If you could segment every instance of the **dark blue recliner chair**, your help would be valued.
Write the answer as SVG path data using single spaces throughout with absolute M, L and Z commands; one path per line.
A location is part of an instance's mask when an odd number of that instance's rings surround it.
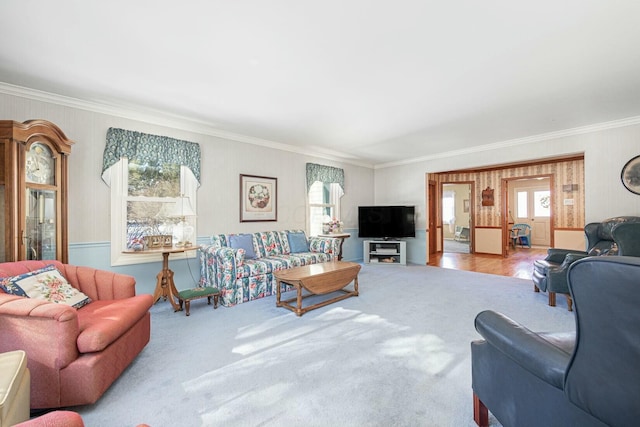
M 569 289 L 575 305 L 576 332 L 552 333 L 535 333 L 501 314 L 491 311 L 483 311 L 476 317 L 475 326 L 484 339 L 472 342 L 472 384 L 474 403 L 474 419 L 479 426 L 487 426 L 489 410 L 504 427 L 605 426 L 640 426 L 640 294 L 640 257 L 613 256 L 609 257 L 591 257 L 574 262 L 568 270 Z
M 573 309 L 567 282 L 567 272 L 570 265 L 577 260 L 590 256 L 615 255 L 640 256 L 640 252 L 632 243 L 637 237 L 625 231 L 619 232 L 615 238 L 613 232 L 620 224 L 633 224 L 640 225 L 640 217 L 632 216 L 621 216 L 608 219 L 602 222 L 587 224 L 584 229 L 587 241 L 587 251 L 582 251 L 552 248 L 548 249 L 546 258 L 534 262 L 532 279 L 534 283 L 534 292 L 548 292 L 548 306 L 556 306 L 556 292 L 566 295 L 569 312 Z M 620 247 L 627 247 L 626 251 L 621 252 Z

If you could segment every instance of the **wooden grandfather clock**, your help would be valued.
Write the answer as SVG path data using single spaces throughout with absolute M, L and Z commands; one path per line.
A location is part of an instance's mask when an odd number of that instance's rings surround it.
M 0 223 L 5 225 L 0 230 L 4 241 L 4 248 L 0 254 L 0 262 L 26 260 L 57 260 L 64 263 L 68 263 L 68 158 L 73 144 L 55 124 L 44 120 L 30 120 L 23 123 L 7 120 L 1 120 L 0 126 L 0 214 L 4 218 Z

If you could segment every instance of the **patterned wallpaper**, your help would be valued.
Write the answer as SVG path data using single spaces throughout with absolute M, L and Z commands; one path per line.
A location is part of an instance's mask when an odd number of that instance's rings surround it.
M 428 179 L 438 182 L 438 192 L 442 182 L 455 182 L 468 181 L 473 182 L 475 187 L 474 203 L 475 227 L 500 227 L 502 223 L 501 207 L 502 203 L 502 179 L 519 178 L 527 178 L 544 175 L 551 176 L 553 204 L 552 216 L 554 229 L 583 229 L 585 224 L 584 199 L 584 160 L 580 158 L 561 161 L 474 171 L 459 171 L 431 174 L 430 173 Z M 494 190 L 494 206 L 482 206 L 482 191 L 488 187 Z M 563 185 L 577 184 L 577 191 L 563 192 Z M 573 199 L 573 205 L 564 205 L 564 199 Z M 441 218 L 438 218 L 438 226 L 442 224 Z

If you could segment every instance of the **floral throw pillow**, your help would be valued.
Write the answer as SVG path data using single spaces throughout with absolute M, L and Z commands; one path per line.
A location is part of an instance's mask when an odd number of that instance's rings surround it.
M 41 269 L 32 271 L 18 276 L 1 278 L 0 281 L 0 286 L 6 293 L 30 298 L 46 300 L 50 302 L 64 304 L 79 308 L 91 302 L 91 299 L 85 294 L 71 286 L 54 265 L 49 265 Z

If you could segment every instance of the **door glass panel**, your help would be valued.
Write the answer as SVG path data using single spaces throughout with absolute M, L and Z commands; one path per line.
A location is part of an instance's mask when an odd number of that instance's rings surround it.
M 534 217 L 550 217 L 550 191 L 534 191 Z
M 27 189 L 26 205 L 26 228 L 24 236 L 25 242 L 25 259 L 30 260 L 45 260 L 56 259 L 56 192 L 49 190 Z
M 518 191 L 517 194 L 517 218 L 528 218 L 528 193 L 525 191 Z

